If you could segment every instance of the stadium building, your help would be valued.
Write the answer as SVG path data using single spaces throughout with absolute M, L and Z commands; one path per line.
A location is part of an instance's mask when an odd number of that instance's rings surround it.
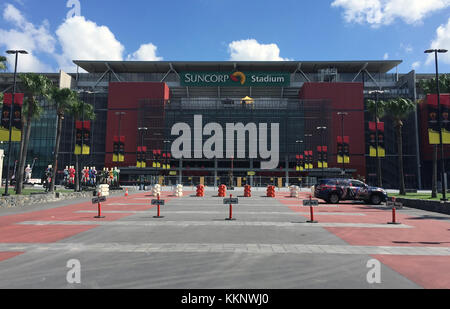
M 78 68 L 76 74 L 47 74 L 55 83 L 79 91 L 81 99 L 93 106 L 97 117 L 90 127 L 90 155 L 80 156 L 80 166 L 113 167 L 120 167 L 122 184 L 135 184 L 140 182 L 173 184 L 178 183 L 216 185 L 222 183 L 235 185 L 274 185 L 307 184 L 313 182 L 319 177 L 349 176 L 361 178 L 372 184 L 376 184 L 376 160 L 369 155 L 369 124 L 374 118 L 366 109 L 366 100 L 376 98 L 372 90 L 383 90 L 378 99 L 384 100 L 400 96 L 415 100 L 422 97 L 417 81 L 433 76 L 417 75 L 414 70 L 407 74 L 392 73 L 402 61 L 378 61 L 265 62 L 157 62 L 103 61 L 74 61 Z M 426 188 L 431 186 L 431 156 L 418 150 L 427 148 L 427 114 L 421 108 L 404 122 L 403 148 L 406 188 Z M 50 163 L 55 135 L 56 116 L 49 103 L 42 119 L 34 124 L 28 159 L 36 158 L 36 173 L 40 173 Z M 381 160 L 384 187 L 396 187 L 398 182 L 397 163 L 397 145 L 392 120 L 385 117 L 384 145 L 386 157 Z M 66 117 L 63 127 L 59 170 L 74 163 L 75 134 L 76 127 L 73 119 Z M 12 85 L 12 73 L 0 74 L 0 86 L 5 90 Z M 185 141 L 179 149 L 182 130 L 175 128 L 189 128 L 189 145 Z M 342 164 L 339 145 L 343 140 L 347 154 Z M 265 169 L 266 162 L 277 159 L 274 168 Z M 184 151 L 183 158 L 171 151 L 173 147 Z M 261 137 L 265 137 L 266 144 L 260 144 Z M 323 149 L 326 156 L 320 154 Z

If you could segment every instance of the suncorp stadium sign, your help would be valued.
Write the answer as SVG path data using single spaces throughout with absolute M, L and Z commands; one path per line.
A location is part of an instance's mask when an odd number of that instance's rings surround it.
M 180 74 L 181 80 L 181 86 L 204 87 L 219 87 L 217 86 L 226 87 L 288 87 L 290 84 L 290 74 L 281 72 L 242 72 L 239 71 L 235 72 L 183 72 Z

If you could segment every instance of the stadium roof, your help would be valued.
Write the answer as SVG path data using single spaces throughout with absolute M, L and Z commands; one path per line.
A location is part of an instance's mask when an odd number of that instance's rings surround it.
M 363 61 L 257 61 L 158 61 L 95 61 L 73 60 L 75 64 L 89 73 L 102 73 L 110 69 L 117 73 L 166 73 L 172 68 L 178 72 L 191 72 L 200 71 L 223 72 L 237 70 L 246 71 L 289 72 L 293 73 L 300 68 L 304 73 L 318 73 L 320 69 L 336 68 L 339 73 L 356 73 L 365 68 L 368 72 L 381 73 L 387 73 L 403 62 L 399 60 Z

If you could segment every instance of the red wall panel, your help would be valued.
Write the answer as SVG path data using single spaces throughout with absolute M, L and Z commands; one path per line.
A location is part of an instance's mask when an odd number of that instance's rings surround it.
M 344 119 L 344 135 L 350 137 L 350 164 L 345 168 L 357 169 L 356 175 L 366 176 L 365 154 L 366 150 L 365 141 L 364 112 L 364 89 L 362 83 L 305 83 L 299 94 L 300 99 L 320 99 L 327 100 L 331 103 L 332 117 L 329 145 L 330 149 L 329 154 L 329 167 L 340 167 L 343 165 L 337 163 L 336 155 L 337 151 L 337 136 L 341 136 L 341 116 L 336 114 L 340 111 L 344 111 L 349 113 Z
M 170 99 L 170 94 L 168 86 L 164 83 L 148 82 L 113 82 L 109 84 L 108 105 L 107 130 L 106 137 L 106 147 L 105 166 L 108 167 L 122 166 L 123 167 L 136 165 L 136 157 L 137 143 L 139 138 L 138 133 L 138 113 L 139 101 L 143 99 L 158 100 L 164 101 Z M 113 138 L 119 135 L 119 117 L 115 112 L 125 112 L 126 114 L 121 116 L 120 129 L 120 135 L 125 137 L 125 162 L 120 163 L 112 162 Z

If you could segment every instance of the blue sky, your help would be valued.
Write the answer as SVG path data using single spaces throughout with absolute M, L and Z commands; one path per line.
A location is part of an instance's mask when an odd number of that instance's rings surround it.
M 420 73 L 434 73 L 434 63 L 422 52 L 429 48 L 450 48 L 450 0 L 333 0 L 311 1 L 287 0 L 272 1 L 258 0 L 175 0 L 162 1 L 76 0 L 3 0 L 0 4 L 0 49 L 27 48 L 33 55 L 22 56 L 20 69 L 24 71 L 57 71 L 61 68 L 67 71 L 74 71 L 71 59 L 110 60 L 206 60 L 296 60 L 300 61 L 329 60 L 404 60 L 398 71 L 405 74 L 414 68 Z M 440 57 L 440 72 L 450 72 L 450 53 Z M 68 12 L 79 7 L 79 15 L 68 19 Z

